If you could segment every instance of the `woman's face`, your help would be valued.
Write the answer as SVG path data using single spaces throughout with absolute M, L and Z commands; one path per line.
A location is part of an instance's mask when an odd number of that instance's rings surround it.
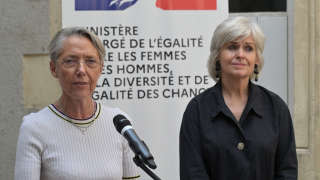
M 56 63 L 50 61 L 50 69 L 54 77 L 58 79 L 62 88 L 63 96 L 67 96 L 73 99 L 79 99 L 90 98 L 96 86 L 97 81 L 101 73 L 102 69 L 102 63 L 99 58 L 98 52 L 92 44 L 87 38 L 78 36 L 71 36 L 64 40 L 63 47 L 63 51 Z
M 254 68 L 254 64 L 258 64 L 258 61 L 256 47 L 255 42 L 252 36 L 248 36 L 248 37 L 242 40 L 236 40 L 225 44 L 222 48 L 220 52 L 219 58 L 221 66 L 221 76 L 222 78 L 233 79 L 237 79 L 250 78 L 250 76 L 253 72 Z

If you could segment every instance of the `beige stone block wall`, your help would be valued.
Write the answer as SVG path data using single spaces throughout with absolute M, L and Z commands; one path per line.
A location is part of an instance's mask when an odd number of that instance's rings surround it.
M 52 77 L 49 68 L 49 63 L 50 59 L 48 54 L 32 54 L 23 56 L 23 87 L 24 107 L 27 109 L 40 109 L 57 100 L 61 93 L 60 87 L 56 79 Z M 57 31 L 61 29 L 61 21 L 62 17 L 61 8 L 61 0 L 50 0 L 49 3 L 50 9 L 49 7 L 50 29 L 50 36 L 52 37 Z
M 49 68 L 49 59 L 48 55 L 25 55 L 23 58 L 23 87 L 24 107 L 27 109 L 40 109 L 55 101 L 59 97 L 60 93 L 60 87 L 57 80 L 51 75 Z
M 298 154 L 299 168 L 299 179 L 306 180 L 316 180 L 320 179 L 320 117 L 319 113 L 320 109 L 320 75 L 319 71 L 320 57 L 319 40 L 320 36 L 320 5 L 319 0 L 309 0 L 303 1 L 299 0 L 295 0 L 294 17 L 294 95 L 294 113 L 293 111 L 296 133 L 302 133 L 308 136 L 308 141 L 305 147 L 300 149 Z M 300 130 L 307 128 L 307 132 Z M 298 138 L 296 142 L 300 142 Z
M 49 0 L 49 4 L 50 6 L 49 10 L 50 16 L 50 31 L 51 37 L 59 30 L 62 28 L 62 11 L 61 4 L 62 6 L 61 0 Z
M 301 5 L 298 1 L 295 5 L 294 16 L 294 79 L 294 112 L 292 112 L 294 118 L 296 139 L 297 146 L 302 149 L 308 149 L 309 143 L 309 132 L 308 134 L 310 123 L 309 118 L 309 107 L 308 103 L 309 95 L 308 88 L 310 84 L 309 81 L 309 66 L 307 62 L 309 57 L 309 45 L 308 36 L 305 32 L 309 31 L 308 26 L 309 28 L 309 13 L 308 15 L 309 8 L 303 4 Z

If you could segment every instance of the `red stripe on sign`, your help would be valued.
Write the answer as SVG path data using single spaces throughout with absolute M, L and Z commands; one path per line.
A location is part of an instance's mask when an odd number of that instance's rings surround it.
M 217 0 L 157 0 L 156 2 L 156 6 L 159 8 L 166 10 L 216 10 L 217 8 Z

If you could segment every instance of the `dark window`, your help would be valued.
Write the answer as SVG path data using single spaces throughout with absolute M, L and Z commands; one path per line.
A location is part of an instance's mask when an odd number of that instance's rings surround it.
M 287 5 L 286 0 L 229 0 L 229 12 L 274 12 L 286 12 L 286 7 Z

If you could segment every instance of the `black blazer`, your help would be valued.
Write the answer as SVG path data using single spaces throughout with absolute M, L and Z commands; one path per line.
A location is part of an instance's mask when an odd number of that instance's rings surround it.
M 262 87 L 249 82 L 249 93 L 248 102 L 238 122 L 226 105 L 222 96 L 221 82 L 219 82 L 213 87 L 208 89 L 191 100 L 184 113 L 180 131 L 180 180 L 279 180 L 297 180 L 297 160 L 294 133 L 291 117 L 287 106 L 283 100 L 277 95 Z

